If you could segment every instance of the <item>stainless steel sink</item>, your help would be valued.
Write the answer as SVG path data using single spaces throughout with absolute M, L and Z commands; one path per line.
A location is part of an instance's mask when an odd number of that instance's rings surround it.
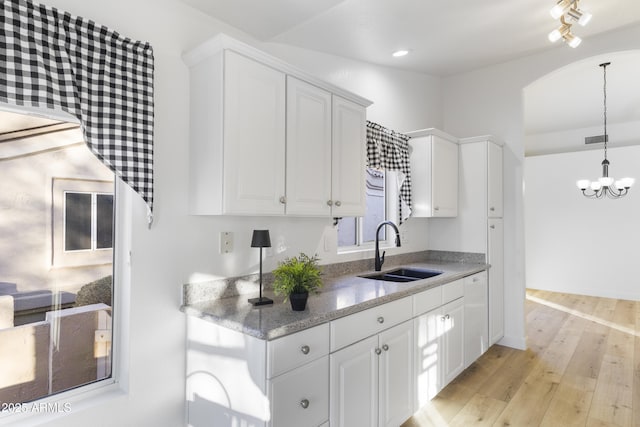
M 443 273 L 441 271 L 413 268 L 399 268 L 390 271 L 359 276 L 366 278 L 394 282 L 409 282 L 434 277 Z

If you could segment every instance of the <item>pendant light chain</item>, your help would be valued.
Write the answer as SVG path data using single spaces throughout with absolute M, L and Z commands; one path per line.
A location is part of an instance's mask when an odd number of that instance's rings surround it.
M 602 64 L 603 68 L 604 84 L 603 88 L 604 94 L 604 110 L 603 108 L 604 114 L 604 159 L 607 160 L 607 142 L 608 138 L 607 131 L 607 87 L 606 72 L 606 68 L 609 63 L 604 63 L 606 64 Z

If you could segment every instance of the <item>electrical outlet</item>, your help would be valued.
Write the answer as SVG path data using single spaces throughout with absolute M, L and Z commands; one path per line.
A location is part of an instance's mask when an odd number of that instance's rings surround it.
M 220 243 L 219 252 L 222 254 L 231 253 L 233 250 L 233 233 L 231 232 L 221 232 L 220 235 Z

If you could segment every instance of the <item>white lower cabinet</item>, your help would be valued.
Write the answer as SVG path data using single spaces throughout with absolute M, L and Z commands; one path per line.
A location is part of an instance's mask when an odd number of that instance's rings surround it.
M 413 414 L 413 321 L 407 321 L 335 352 L 330 355 L 330 421 L 332 427 L 383 426 L 398 426 Z
M 464 344 L 465 364 L 465 368 L 472 364 L 474 361 L 487 351 L 489 343 L 488 332 L 488 291 L 487 272 L 482 272 L 464 278 L 464 284 L 465 288 L 464 295 L 464 321 L 464 330 L 465 340 Z
M 464 370 L 465 319 L 464 314 L 464 280 L 458 280 L 442 286 L 438 293 L 433 289 L 414 295 L 414 331 L 414 344 L 415 411 L 432 399 L 452 380 Z
M 464 370 L 464 298 L 460 298 L 449 303 L 442 308 L 442 316 L 440 320 L 442 324 L 442 335 L 443 343 L 442 347 L 443 355 L 444 367 L 442 375 L 443 379 L 443 388 Z
M 329 408 L 329 379 L 327 375 L 329 368 L 328 355 L 310 363 L 269 380 L 268 381 L 269 396 L 271 396 L 271 412 L 272 416 L 269 425 L 273 427 L 297 427 L 302 425 L 317 426 L 326 421 Z
M 466 292 L 480 280 L 486 290 L 487 274 L 483 272 L 349 315 L 270 341 L 262 340 L 194 316 L 187 316 L 187 359 L 186 402 L 189 426 L 306 427 L 397 427 L 431 399 L 463 370 L 477 354 L 477 330 L 486 336 L 486 314 L 476 307 L 469 312 Z M 475 294 L 469 293 L 470 303 L 476 300 Z M 476 322 L 485 324 L 477 328 Z

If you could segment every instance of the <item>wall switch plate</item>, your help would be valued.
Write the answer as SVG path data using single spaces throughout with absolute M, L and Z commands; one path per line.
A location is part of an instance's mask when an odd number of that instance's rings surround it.
M 221 232 L 220 235 L 220 243 L 219 252 L 222 254 L 231 253 L 233 250 L 233 233 L 231 232 Z

